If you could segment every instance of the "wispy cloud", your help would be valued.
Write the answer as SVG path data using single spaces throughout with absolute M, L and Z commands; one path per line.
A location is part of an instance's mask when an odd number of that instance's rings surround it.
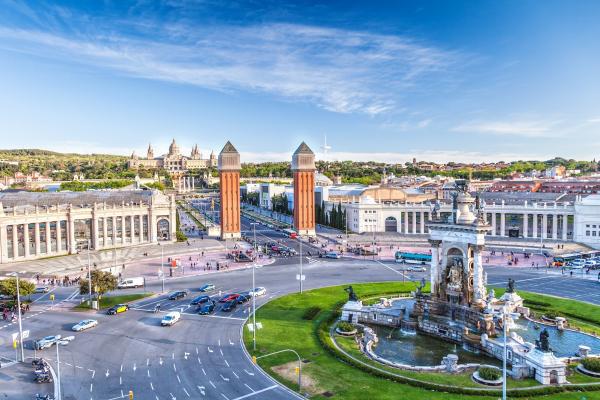
M 135 24 L 129 23 L 126 30 L 113 25 L 110 30 L 100 27 L 91 32 L 89 26 L 94 24 L 90 21 L 84 29 L 79 26 L 69 26 L 68 33 L 60 29 L 47 30 L 0 27 L 0 46 L 5 49 L 79 62 L 116 70 L 135 77 L 187 84 L 220 91 L 236 91 L 263 92 L 295 101 L 306 101 L 333 112 L 377 115 L 398 107 L 398 99 L 418 87 L 420 82 L 430 82 L 433 75 L 443 78 L 458 65 L 462 54 L 422 44 L 408 37 L 294 24 L 276 24 L 206 27 L 190 26 L 182 22 L 154 26 L 152 21 L 139 21 Z M 63 13 L 54 15 L 54 19 L 66 18 Z M 132 28 L 141 30 L 131 34 Z
M 510 135 L 528 137 L 537 137 L 560 136 L 561 132 L 557 129 L 561 121 L 524 120 L 511 120 L 501 121 L 498 120 L 494 121 L 472 121 L 461 124 L 450 129 L 456 132 L 463 132 L 502 135 Z

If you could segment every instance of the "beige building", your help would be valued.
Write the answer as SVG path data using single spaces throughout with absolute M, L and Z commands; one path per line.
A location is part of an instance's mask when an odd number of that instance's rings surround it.
M 50 193 L 46 192 L 22 192 L 0 193 L 0 263 L 4 263 L 60 255 L 73 254 L 82 249 L 90 248 L 95 250 L 130 246 L 161 241 L 173 241 L 175 237 L 176 206 L 174 196 L 167 196 L 158 191 L 142 190 L 130 191 L 99 191 Z
M 180 175 L 188 171 L 211 168 L 217 167 L 217 158 L 213 151 L 208 158 L 202 158 L 202 154 L 199 150 L 197 145 L 194 146 L 189 157 L 182 154 L 179 147 L 174 138 L 169 148 L 169 152 L 165 155 L 154 157 L 154 151 L 151 145 L 148 146 L 147 153 L 145 158 L 139 158 L 134 151 L 128 161 L 128 167 L 131 169 L 164 169 L 168 171 L 173 175 Z

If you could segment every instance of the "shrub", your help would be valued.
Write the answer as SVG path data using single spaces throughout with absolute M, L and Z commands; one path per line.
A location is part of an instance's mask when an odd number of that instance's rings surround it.
M 501 372 L 497 368 L 487 367 L 480 367 L 478 370 L 479 377 L 485 380 L 491 381 L 495 381 L 501 378 Z
M 600 359 L 598 358 L 585 358 L 581 360 L 581 362 L 584 368 L 590 371 L 600 373 Z
M 553 311 L 545 311 L 543 314 L 546 318 L 551 319 L 555 319 L 559 314 Z
M 182 232 L 178 230 L 176 233 L 176 240 L 179 242 L 183 242 L 188 240 L 187 236 Z
M 307 320 L 313 320 L 316 316 L 321 310 L 321 308 L 316 306 L 314 306 L 305 310 L 305 311 L 302 316 L 302 319 Z
M 355 330 L 355 326 L 350 323 L 345 321 L 342 321 L 337 324 L 337 327 L 340 331 L 345 332 L 351 332 Z

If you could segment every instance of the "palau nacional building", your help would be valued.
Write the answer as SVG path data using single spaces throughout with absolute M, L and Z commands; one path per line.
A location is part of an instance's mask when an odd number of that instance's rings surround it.
M 167 196 L 156 190 L 107 190 L 100 191 L 47 193 L 43 192 L 0 192 L 0 263 L 5 263 L 60 255 L 73 254 L 80 250 L 89 248 L 97 250 L 174 240 L 176 227 L 176 205 L 174 196 Z

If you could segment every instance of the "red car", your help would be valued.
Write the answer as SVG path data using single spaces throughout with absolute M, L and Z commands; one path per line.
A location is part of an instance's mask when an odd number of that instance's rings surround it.
M 238 299 L 239 296 L 240 298 L 240 294 L 234 293 L 232 294 L 227 294 L 222 297 L 219 301 L 220 303 L 224 303 L 234 301 Z

